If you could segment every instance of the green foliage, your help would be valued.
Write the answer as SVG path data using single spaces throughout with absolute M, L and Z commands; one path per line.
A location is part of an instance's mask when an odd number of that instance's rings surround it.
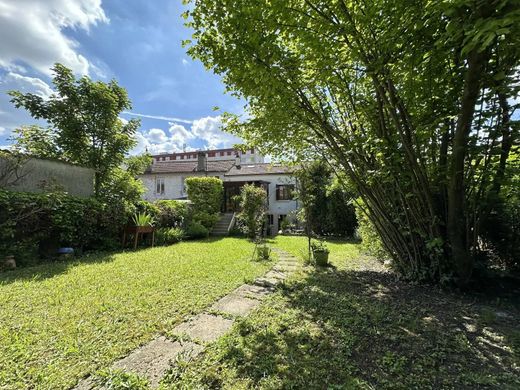
M 192 203 L 194 210 L 211 214 L 219 213 L 221 208 L 223 196 L 223 184 L 221 179 L 210 177 L 190 177 L 185 180 L 188 198 Z
M 126 209 L 116 209 L 93 198 L 87 199 L 77 198 L 61 193 L 48 193 L 42 194 L 15 192 L 0 190 L 0 257 L 10 254 L 15 256 L 18 265 L 23 266 L 36 264 L 42 258 L 55 256 L 57 248 L 61 246 L 71 246 L 77 251 L 97 249 L 111 249 L 118 245 L 120 229 L 126 221 Z
M 371 221 L 366 214 L 366 209 L 364 212 L 362 207 L 363 203 L 361 199 L 358 199 L 356 209 L 356 213 L 358 225 L 356 233 L 361 241 L 361 245 L 362 251 L 368 255 L 372 256 L 381 261 L 391 258 L 384 247 L 380 237 Z
M 23 126 L 14 130 L 12 138 L 16 142 L 13 146 L 13 150 L 22 153 L 43 158 L 60 158 L 60 151 L 56 143 L 56 135 L 54 130 L 49 127 L 45 128 L 37 125 L 31 125 L 29 126 Z
M 149 214 L 145 213 L 137 213 L 133 216 L 132 220 L 136 227 L 137 226 L 152 226 L 155 224 L 155 220 L 153 216 Z
M 303 208 L 301 214 L 313 233 L 320 235 L 352 236 L 357 225 L 354 207 L 352 204 L 353 195 L 353 191 L 344 189 L 347 179 L 343 177 L 340 179 L 334 177 L 331 170 L 323 160 L 316 160 L 310 163 L 303 163 L 300 169 L 295 173 L 298 180 L 298 198 L 302 204 Z
M 188 203 L 186 202 L 174 200 L 159 200 L 155 202 L 155 204 L 159 210 L 157 218 L 158 226 L 165 227 L 184 227 L 189 216 L 189 212 Z
M 262 228 L 265 222 L 267 207 L 267 194 L 264 188 L 248 184 L 247 184 L 242 187 L 240 197 L 241 197 L 239 218 L 243 221 L 244 232 L 251 238 L 260 237 Z
M 270 259 L 271 253 L 271 248 L 266 244 L 265 243 L 257 245 L 256 250 L 257 260 L 261 261 L 265 261 Z
M 312 240 L 311 244 L 311 248 L 313 252 L 317 252 L 330 253 L 330 251 L 323 240 Z
M 185 180 L 189 200 L 191 201 L 193 213 L 192 217 L 193 221 L 204 226 L 208 231 L 212 229 L 215 224 L 218 220 L 218 215 L 221 208 L 223 197 L 223 184 L 221 179 L 210 177 L 190 177 Z
M 520 89 L 520 17 L 517 0 L 481 1 L 431 1 L 427 0 L 391 2 L 380 0 L 366 2 L 277 0 L 252 2 L 197 0 L 186 13 L 187 24 L 194 32 L 188 53 L 222 76 L 229 91 L 248 100 L 247 113 L 241 117 L 225 115 L 227 129 L 271 154 L 309 160 L 316 156 L 326 156 L 336 171 L 347 177 L 363 200 L 370 219 L 403 276 L 410 279 L 439 283 L 450 279 L 464 286 L 472 275 L 476 256 L 488 253 L 488 243 L 508 239 L 507 235 L 492 239 L 483 225 L 489 216 L 502 212 L 495 202 L 511 188 L 510 154 L 517 148 L 520 132 L 518 117 L 513 114 L 519 106 L 517 97 Z
M 110 370 L 101 370 L 95 375 L 97 384 L 109 390 L 146 390 L 150 389 L 148 380 L 134 373 L 125 372 L 124 370 L 108 369 Z
M 187 236 L 193 239 L 202 238 L 207 238 L 209 235 L 209 231 L 207 227 L 196 221 L 192 221 L 188 226 L 186 233 Z
M 163 227 L 155 230 L 155 240 L 158 245 L 169 245 L 177 243 L 181 241 L 184 237 L 185 233 L 181 228 L 175 227 Z
M 149 153 L 145 153 L 135 156 L 130 156 L 125 158 L 124 163 L 126 167 L 126 171 L 135 176 L 143 174 L 148 167 L 152 164 L 153 160 Z
M 16 91 L 10 91 L 11 101 L 17 108 L 24 107 L 35 119 L 45 119 L 52 127 L 48 129 L 33 127 L 22 129 L 18 134 L 16 147 L 31 153 L 58 154 L 61 159 L 95 169 L 96 173 L 96 194 L 98 194 L 102 184 L 109 179 L 111 171 L 122 163 L 125 155 L 136 143 L 134 136 L 140 121 L 133 119 L 124 124 L 118 117 L 123 110 L 132 108 L 126 91 L 113 80 L 108 83 L 93 81 L 86 75 L 77 80 L 72 71 L 61 64 L 55 64 L 53 82 L 56 92 L 47 100 L 38 95 Z

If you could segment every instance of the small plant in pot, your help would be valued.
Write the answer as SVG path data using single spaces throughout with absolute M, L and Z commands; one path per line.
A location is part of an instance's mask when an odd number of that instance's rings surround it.
M 313 241 L 311 244 L 312 253 L 313 255 L 314 261 L 317 266 L 327 266 L 328 264 L 328 259 L 330 251 L 326 246 L 323 241 Z
M 269 246 L 268 247 L 265 243 L 263 244 L 258 245 L 257 250 L 257 256 L 258 260 L 269 260 L 271 252 L 271 250 Z
M 153 217 L 149 214 L 145 213 L 136 213 L 132 218 L 135 225 L 135 226 L 140 227 L 151 227 L 154 225 L 155 221 Z

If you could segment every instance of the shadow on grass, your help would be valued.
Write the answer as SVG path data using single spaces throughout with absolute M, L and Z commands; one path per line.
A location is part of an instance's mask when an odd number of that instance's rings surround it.
M 311 389 L 334 388 L 492 388 L 511 389 L 520 387 L 519 314 L 518 302 L 509 302 L 507 309 L 480 305 L 475 296 L 462 297 L 422 286 L 414 286 L 401 282 L 391 273 L 370 270 L 356 271 L 321 269 L 311 273 L 304 279 L 287 285 L 257 313 L 239 322 L 236 331 L 208 352 L 197 368 L 189 369 L 177 379 L 178 383 L 191 379 L 195 384 L 213 388 L 226 387 L 226 381 L 244 383 L 262 388 L 306 388 Z
M 0 286 L 12 283 L 18 281 L 28 280 L 39 281 L 54 277 L 60 274 L 65 273 L 72 268 L 83 264 L 106 263 L 113 261 L 116 254 L 123 251 L 113 252 L 106 252 L 88 253 L 78 257 L 65 260 L 45 260 L 40 264 L 28 267 L 7 271 L 0 273 Z

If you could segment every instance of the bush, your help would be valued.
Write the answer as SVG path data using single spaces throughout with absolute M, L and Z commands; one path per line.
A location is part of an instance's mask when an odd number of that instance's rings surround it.
M 195 210 L 206 212 L 211 214 L 220 212 L 223 196 L 223 183 L 221 179 L 210 177 L 190 177 L 186 179 L 186 184 L 188 196 L 193 205 Z
M 250 238 L 254 238 L 260 235 L 265 219 L 267 208 L 267 192 L 262 188 L 247 184 L 242 187 L 240 204 L 241 210 L 239 215 L 240 219 L 244 221 L 245 232 Z
M 207 238 L 209 235 L 209 230 L 203 225 L 198 222 L 194 221 L 190 223 L 186 232 L 186 235 L 191 238 Z
M 155 202 L 155 204 L 159 211 L 157 218 L 158 226 L 163 227 L 184 227 L 188 218 L 189 214 L 188 202 L 177 201 L 175 200 L 160 200 Z
M 184 237 L 184 231 L 180 228 L 160 228 L 156 230 L 155 235 L 156 243 L 159 245 L 169 245 L 177 243 L 181 241 Z
M 361 208 L 363 205 L 362 201 L 358 199 L 359 206 L 356 206 L 356 213 L 358 226 L 357 231 L 357 236 L 362 240 L 361 245 L 362 251 L 368 255 L 372 256 L 381 261 L 390 258 L 390 256 L 384 247 L 379 235 L 369 218 Z
M 71 196 L 64 193 L 49 193 L 41 194 L 16 192 L 0 190 L 0 257 L 7 255 L 14 255 L 18 265 L 23 266 L 35 264 L 42 258 L 54 256 L 58 247 L 63 246 L 69 246 L 74 248 L 78 251 L 94 249 L 111 249 L 119 245 L 120 230 L 128 218 L 124 207 L 118 208 L 100 202 L 92 198 L 84 199 Z
M 192 220 L 197 222 L 204 226 L 209 230 L 211 230 L 218 220 L 219 218 L 219 214 L 211 214 L 206 212 L 200 211 L 195 211 L 192 215 Z
M 210 231 L 217 222 L 223 199 L 223 184 L 221 179 L 209 177 L 191 177 L 186 179 L 186 184 L 188 197 L 192 204 L 192 209 L 194 210 L 193 221 L 203 225 Z
M 138 214 L 145 214 L 150 216 L 153 220 L 157 221 L 161 212 L 160 208 L 155 204 L 144 200 L 140 200 L 136 202 L 135 203 L 135 211 L 136 212 L 131 215 Z

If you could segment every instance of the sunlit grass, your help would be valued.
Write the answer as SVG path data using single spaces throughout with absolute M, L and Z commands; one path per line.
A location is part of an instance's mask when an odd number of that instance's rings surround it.
M 73 262 L 45 264 L 0 275 L 0 388 L 33 388 L 58 389 L 71 387 L 82 377 L 108 365 L 158 334 L 169 331 L 184 318 L 200 311 L 221 296 L 265 271 L 270 264 L 250 260 L 254 246 L 244 239 L 226 238 L 219 240 L 186 242 L 167 247 L 150 248 L 134 252 L 92 255 Z

